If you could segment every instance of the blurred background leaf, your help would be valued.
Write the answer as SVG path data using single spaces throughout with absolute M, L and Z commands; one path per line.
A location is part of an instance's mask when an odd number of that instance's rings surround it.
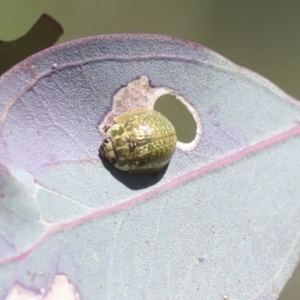
M 29 56 L 53 45 L 63 33 L 63 30 L 60 24 L 46 14 L 43 14 L 28 32 L 23 36 L 13 41 L 0 41 L 0 75 L 19 62 L 23 60 Z

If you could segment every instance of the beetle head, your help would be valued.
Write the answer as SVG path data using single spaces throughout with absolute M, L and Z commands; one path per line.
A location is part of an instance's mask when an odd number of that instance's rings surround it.
M 109 162 L 114 163 L 116 162 L 116 157 L 112 142 L 110 138 L 105 138 L 107 139 L 104 139 L 99 149 L 100 155 L 103 157 L 107 158 Z

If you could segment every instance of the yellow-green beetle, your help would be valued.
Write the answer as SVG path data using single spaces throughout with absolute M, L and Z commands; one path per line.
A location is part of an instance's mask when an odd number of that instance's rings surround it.
M 100 155 L 108 159 L 119 170 L 126 171 L 130 174 L 149 174 L 157 172 L 165 166 L 170 160 L 175 150 L 176 146 L 177 138 L 175 129 L 170 121 L 160 113 L 154 110 L 146 108 L 138 108 L 117 117 L 114 124 L 106 131 L 107 138 L 103 141 L 99 149 Z

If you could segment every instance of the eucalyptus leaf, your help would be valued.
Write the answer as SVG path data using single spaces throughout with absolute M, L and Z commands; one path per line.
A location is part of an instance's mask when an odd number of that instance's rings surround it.
M 267 80 L 252 72 L 237 66 L 205 47 L 173 38 L 153 35 L 112 35 L 91 37 L 73 41 L 50 48 L 28 58 L 0 77 L 0 299 L 22 299 L 14 295 L 48 296 L 55 291 L 70 291 L 72 299 L 197 299 L 277 299 L 284 285 L 293 272 L 299 256 L 300 196 L 300 104 Z M 138 100 L 139 105 L 152 106 L 158 97 L 167 92 L 174 95 L 187 106 L 197 122 L 197 136 L 190 145 L 179 144 L 167 169 L 155 176 L 130 176 L 99 159 L 98 148 L 105 136 L 101 127 L 110 113 L 126 110 Z M 67 299 L 57 293 L 55 299 Z M 139 97 L 139 87 L 144 87 Z

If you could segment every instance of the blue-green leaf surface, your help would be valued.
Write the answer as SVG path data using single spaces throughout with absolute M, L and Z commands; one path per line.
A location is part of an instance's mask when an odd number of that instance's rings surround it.
M 22 299 L 14 295 L 48 296 L 56 290 L 65 291 L 70 288 L 70 299 L 228 299 L 232 300 L 251 299 L 263 300 L 276 299 L 295 266 L 299 254 L 300 196 L 300 107 L 298 103 L 264 78 L 237 66 L 205 47 L 167 37 L 139 35 L 114 35 L 87 38 L 56 46 L 30 57 L 0 77 L 0 299 Z M 129 177 L 106 167 L 98 156 L 99 145 L 104 136 L 98 127 L 112 108 L 114 95 L 122 88 L 142 76 L 148 78 L 152 88 L 163 88 L 173 91 L 187 101 L 199 114 L 202 127 L 202 135 L 194 150 L 186 151 L 178 148 L 167 170 L 159 177 Z M 60 294 L 55 299 L 68 299 Z

